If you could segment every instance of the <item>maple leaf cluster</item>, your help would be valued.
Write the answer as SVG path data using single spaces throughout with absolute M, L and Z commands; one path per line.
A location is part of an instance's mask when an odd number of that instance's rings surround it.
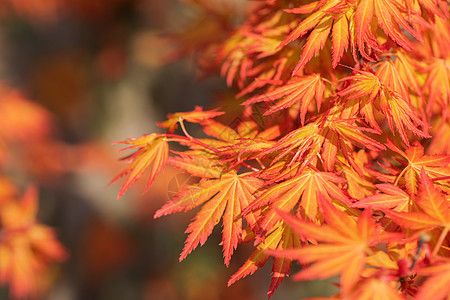
M 293 276 L 294 280 L 322 279 L 339 275 L 340 292 L 332 299 L 446 299 L 450 292 L 450 210 L 450 24 L 448 3 L 440 0 L 357 0 L 339 1 L 265 0 L 253 5 L 245 22 L 230 32 L 227 39 L 217 41 L 218 34 L 211 38 L 211 46 L 205 43 L 206 37 L 200 34 L 202 59 L 216 63 L 230 88 L 244 107 L 244 112 L 231 127 L 213 119 L 223 114 L 218 110 L 204 110 L 198 106 L 194 111 L 170 114 L 167 121 L 158 123 L 167 133 L 154 133 L 122 142 L 136 152 L 125 158 L 130 165 L 117 177 L 126 176 L 119 197 L 148 171 L 148 189 L 157 175 L 168 163 L 199 180 L 185 186 L 155 214 L 155 218 L 198 208 L 198 214 L 185 230 L 188 235 L 180 260 L 205 243 L 216 225 L 222 224 L 222 246 L 225 265 L 229 265 L 232 255 L 240 243 L 253 242 L 255 249 L 248 259 L 230 279 L 229 284 L 253 273 L 273 257 L 272 278 L 268 293 L 269 298 L 290 271 L 293 262 L 301 263 L 301 271 Z M 186 130 L 185 122 L 199 124 L 205 134 L 197 138 Z M 169 150 L 169 143 L 177 143 L 188 149 L 181 152 Z M 195 37 L 195 32 L 187 32 L 188 41 Z M 207 6 L 208 1 L 190 1 Z

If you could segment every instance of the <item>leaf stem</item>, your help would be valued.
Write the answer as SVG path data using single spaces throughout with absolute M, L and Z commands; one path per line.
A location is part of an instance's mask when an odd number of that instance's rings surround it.
M 435 256 L 438 252 L 442 245 L 442 244 L 450 229 L 450 226 L 446 226 L 443 231 L 442 231 L 440 236 L 432 252 L 432 256 Z
M 394 186 L 397 186 L 400 179 L 404 174 L 407 170 L 408 168 L 409 167 L 405 167 L 401 172 L 396 179 L 394 183 Z
M 256 158 L 256 160 L 260 166 L 262 168 L 260 169 L 265 169 L 265 167 L 261 160 L 258 158 Z
M 187 137 L 191 139 L 194 139 L 187 131 L 184 125 L 183 119 L 179 118 L 179 120 L 178 121 L 181 127 L 183 132 L 186 136 Z
M 174 142 L 175 141 L 180 141 L 180 140 L 193 142 L 194 143 L 207 149 L 217 154 L 219 153 L 219 150 L 208 145 L 191 136 L 187 137 L 185 137 L 173 134 L 168 133 L 166 134 L 165 134 L 167 138 L 172 138 Z
M 243 166 L 255 172 L 259 172 L 260 171 L 259 169 L 248 164 L 244 162 L 241 162 L 242 166 Z

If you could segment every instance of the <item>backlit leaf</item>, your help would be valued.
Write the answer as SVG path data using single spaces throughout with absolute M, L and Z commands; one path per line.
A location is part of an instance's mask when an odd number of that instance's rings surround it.
M 189 210 L 198 206 L 202 205 L 201 210 L 197 214 L 194 220 L 189 225 L 186 231 L 188 235 L 184 248 L 180 256 L 180 262 L 199 245 L 203 245 L 221 219 L 223 224 L 223 237 L 222 241 L 225 264 L 228 266 L 232 255 L 237 246 L 238 240 L 242 232 L 242 218 L 241 213 L 255 197 L 254 194 L 262 184 L 260 180 L 246 174 L 237 175 L 234 171 L 222 175 L 220 178 L 207 180 L 182 190 L 168 203 L 155 213 L 155 218 L 176 212 Z M 253 214 L 246 214 L 246 219 L 249 224 L 253 225 L 255 221 Z
M 317 109 L 319 110 L 324 97 L 324 93 L 326 87 L 320 75 L 316 74 L 298 77 L 294 77 L 284 85 L 281 86 L 266 94 L 261 95 L 251 98 L 242 104 L 246 105 L 258 102 L 271 102 L 277 100 L 281 100 L 269 108 L 263 115 L 268 115 L 283 109 L 290 107 L 296 103 L 300 103 L 300 113 L 302 124 L 304 124 L 307 111 L 313 99 L 316 99 Z
M 137 149 L 136 152 L 122 159 L 126 160 L 129 164 L 124 171 L 123 171 L 112 180 L 110 184 L 123 176 L 127 176 L 126 180 L 118 194 L 119 199 L 131 185 L 141 178 L 148 168 L 150 172 L 148 182 L 145 191 L 147 191 L 155 179 L 158 174 L 164 167 L 167 161 L 168 157 L 169 148 L 165 137 L 157 134 L 152 134 L 148 135 L 145 135 L 139 138 L 130 139 L 118 143 L 128 145 L 127 147 L 120 150 L 121 151 L 133 149 Z

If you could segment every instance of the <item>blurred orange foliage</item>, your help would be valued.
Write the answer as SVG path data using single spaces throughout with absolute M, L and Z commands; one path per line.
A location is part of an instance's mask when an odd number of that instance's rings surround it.
M 67 258 L 67 254 L 64 248 L 57 240 L 54 232 L 50 227 L 40 224 L 36 218 L 38 206 L 37 199 L 37 191 L 35 187 L 29 187 L 23 196 L 18 199 L 13 186 L 6 184 L 1 187 L 6 189 L 2 193 L 10 194 L 14 192 L 8 200 L 3 200 L 0 206 L 0 222 L 1 226 L 0 235 L 0 283 L 8 283 L 11 287 L 11 294 L 16 298 L 21 298 L 38 295 L 40 287 L 37 283 L 41 275 L 48 270 L 49 263 L 54 262 L 61 262 Z

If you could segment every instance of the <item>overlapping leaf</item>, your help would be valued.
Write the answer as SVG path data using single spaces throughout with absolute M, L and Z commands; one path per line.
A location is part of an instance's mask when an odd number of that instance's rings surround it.
M 322 102 L 324 98 L 324 94 L 326 87 L 323 79 L 318 73 L 306 76 L 294 77 L 285 84 L 268 93 L 254 97 L 243 103 L 245 105 L 264 101 L 265 102 L 280 100 L 263 114 L 268 115 L 280 110 L 290 107 L 296 103 L 300 103 L 300 115 L 302 124 L 304 124 L 307 111 L 313 99 L 316 99 L 317 109 L 319 111 Z
M 172 165 L 185 172 L 193 176 L 201 178 L 220 178 L 222 169 L 218 165 L 214 163 L 216 161 L 207 155 L 209 154 L 203 151 L 199 150 L 191 150 L 193 151 L 179 152 L 171 151 L 178 155 L 174 157 L 169 157 L 167 162 Z
M 415 29 L 428 23 L 418 14 L 409 18 L 404 14 L 405 8 L 402 3 L 390 0 L 359 0 L 353 6 L 348 2 L 331 0 L 327 1 L 316 1 L 296 8 L 285 10 L 290 13 L 301 14 L 308 14 L 278 47 L 282 47 L 301 37 L 311 30 L 308 36 L 299 61 L 294 71 L 296 73 L 316 54 L 322 49 L 332 28 L 333 50 L 333 67 L 336 67 L 343 53 L 347 49 L 350 39 L 353 53 L 356 52 L 356 45 L 363 58 L 374 62 L 374 58 L 378 58 L 376 52 L 381 52 L 379 34 L 373 25 L 378 25 L 388 37 L 404 49 L 409 50 L 413 49 L 413 44 L 408 35 L 412 35 L 417 41 L 423 41 L 422 31 Z M 434 11 L 440 11 L 440 16 L 444 15 L 436 5 L 420 2 L 420 4 Z
M 381 84 L 387 86 L 393 91 L 399 94 L 400 97 L 408 103 L 410 103 L 410 100 L 408 88 L 408 82 L 404 80 L 406 80 L 405 76 L 401 76 L 400 72 L 399 72 L 394 64 L 391 60 L 387 60 L 380 63 L 377 67 L 375 74 L 379 79 Z
M 358 281 L 360 277 L 360 273 L 366 262 L 367 252 L 374 251 L 369 249 L 378 243 L 391 238 L 395 238 L 395 234 L 381 234 L 372 218 L 369 210 L 364 211 L 359 218 L 357 222 L 350 216 L 336 209 L 332 204 L 327 201 L 321 201 L 321 212 L 324 217 L 327 224 L 321 226 L 298 219 L 287 213 L 277 209 L 278 214 L 302 237 L 319 241 L 319 245 L 312 245 L 290 250 L 278 251 L 266 251 L 277 257 L 286 257 L 300 261 L 302 263 L 306 263 L 313 264 L 294 275 L 294 279 L 301 280 L 321 278 L 322 279 L 339 274 L 341 274 L 341 281 L 342 295 L 346 295 Z
M 335 0 L 331 1 L 327 1 L 326 3 L 317 1 L 310 4 L 306 11 L 304 6 L 297 9 L 286 10 L 289 12 L 302 14 L 314 12 L 303 20 L 288 36 L 281 44 L 280 47 L 284 46 L 293 41 L 301 36 L 305 35 L 308 31 L 314 28 L 324 17 L 331 18 L 331 16 L 327 16 L 326 11 L 334 6 L 339 5 L 340 1 Z
M 354 161 L 356 165 L 362 172 L 362 176 L 355 171 L 354 168 L 345 164 L 342 164 L 343 177 L 347 179 L 348 186 L 346 190 L 351 197 L 359 200 L 364 198 L 374 193 L 376 189 L 372 181 L 373 177 L 369 174 L 364 167 L 369 160 L 368 155 L 364 150 L 360 150 L 352 155 Z
M 348 198 L 342 191 L 338 185 L 346 182 L 346 180 L 330 172 L 321 172 L 308 168 L 304 168 L 303 171 L 290 179 L 279 182 L 268 188 L 244 211 L 246 212 L 253 211 L 259 208 L 270 205 L 272 209 L 265 214 L 259 225 L 259 230 L 264 233 L 268 231 L 281 219 L 273 208 L 276 208 L 288 212 L 298 205 L 298 212 L 310 220 L 317 222 L 318 212 L 318 198 L 321 194 L 329 203 L 334 199 L 345 205 L 351 204 Z
M 326 18 L 323 18 L 315 27 L 309 35 L 305 45 L 302 50 L 302 54 L 298 63 L 293 72 L 295 74 L 299 72 L 301 68 L 303 68 L 306 63 L 314 56 L 324 47 L 332 27 L 333 19 L 330 17 Z
M 413 107 L 396 93 L 383 90 L 380 93 L 379 103 L 381 108 L 381 112 L 386 116 L 391 132 L 394 132 L 393 126 L 395 126 L 405 144 L 409 145 L 409 140 L 406 134 L 405 129 L 406 129 L 418 136 L 426 138 L 431 137 L 427 132 L 429 126 L 422 121 Z M 422 130 L 418 129 L 422 126 Z
M 370 128 L 358 126 L 353 120 L 341 119 L 335 116 L 331 116 L 326 120 L 322 135 L 323 134 L 326 138 L 326 142 L 324 144 L 324 149 L 322 157 L 326 170 L 333 170 L 337 152 L 340 152 L 357 173 L 362 174 L 362 171 L 353 158 L 354 146 L 365 148 L 375 151 L 385 149 L 385 146 L 363 133 L 363 131 L 378 134 L 376 130 Z
M 409 140 L 406 134 L 406 129 L 418 136 L 427 138 L 431 136 L 426 132 L 429 126 L 420 119 L 418 113 L 405 98 L 401 94 L 407 95 L 406 88 L 397 74 L 392 74 L 396 70 L 389 64 L 383 64 L 390 67 L 378 69 L 376 74 L 364 71 L 359 71 L 358 74 L 341 79 L 348 80 L 352 83 L 338 94 L 349 99 L 363 98 L 363 104 L 367 105 L 364 101 L 371 102 L 375 101 L 375 107 L 384 114 L 388 123 L 391 132 L 395 134 L 394 127 L 395 126 L 405 144 L 409 145 Z M 364 110 L 363 114 L 373 128 L 379 130 L 379 126 L 374 123 L 376 119 L 373 115 L 372 108 Z M 398 87 L 398 92 L 390 87 Z M 388 71 L 392 71 L 389 75 Z M 365 100 L 364 97 L 369 97 Z
M 369 97 L 368 101 L 373 101 L 377 96 L 380 90 L 381 86 L 379 79 L 375 74 L 365 71 L 359 71 L 357 74 L 341 79 L 341 81 L 350 80 L 354 81 L 345 89 L 338 93 L 342 97 L 347 97 L 348 99 L 352 99 L 359 98 L 365 96 Z
M 430 229 L 438 227 L 445 227 L 444 233 L 448 232 L 450 228 L 450 213 L 449 204 L 444 195 L 435 188 L 430 178 L 422 168 L 420 176 L 420 188 L 418 197 L 415 199 L 415 203 L 419 206 L 422 212 L 399 212 L 391 210 L 384 210 L 385 213 L 396 223 L 404 227 L 417 230 L 424 229 Z
M 292 158 L 290 158 L 290 165 L 296 162 L 302 161 L 302 167 L 308 164 L 319 152 L 324 139 L 320 133 L 321 131 L 319 124 L 315 122 L 306 125 L 297 129 L 293 130 L 276 142 L 276 144 L 269 148 L 263 150 L 260 155 L 262 157 L 275 154 L 276 156 L 272 159 L 272 164 L 284 158 L 289 157 L 293 154 Z
M 450 155 L 424 155 L 424 148 L 420 143 L 414 142 L 407 150 L 403 151 L 395 145 L 392 141 L 388 139 L 387 145 L 393 151 L 401 155 L 405 159 L 399 161 L 405 166 L 402 170 L 393 174 L 397 175 L 396 181 L 399 182 L 401 179 L 405 181 L 406 187 L 410 194 L 415 194 L 418 187 L 418 181 L 419 175 L 422 169 L 423 168 L 427 175 L 434 179 L 438 178 L 450 176 Z M 450 187 L 449 180 L 436 181 L 444 189 L 448 191 Z
M 373 5 L 376 17 L 379 25 L 388 36 L 398 44 L 402 47 L 407 50 L 412 50 L 412 44 L 406 35 L 404 31 L 408 32 L 418 40 L 423 42 L 423 38 L 420 32 L 416 32 L 411 26 L 405 16 L 400 11 L 401 7 L 398 3 L 390 0 L 375 0 L 371 3 L 366 5 Z M 416 19 L 417 21 L 421 19 Z
M 269 127 L 262 131 L 260 130 L 260 126 L 253 120 L 240 121 L 235 130 L 226 125 L 211 120 L 204 124 L 204 132 L 210 136 L 220 140 L 211 142 L 216 145 L 221 162 L 229 165 L 230 168 L 234 167 L 247 160 L 251 160 L 259 157 L 261 153 L 268 149 L 271 149 L 274 143 L 272 140 L 280 135 L 280 130 L 278 125 Z M 211 144 L 209 139 L 207 143 Z
M 412 59 L 404 51 L 400 50 L 396 53 L 397 56 L 394 63 L 399 75 L 404 83 L 407 85 L 409 89 L 413 91 L 418 95 L 422 95 L 422 89 L 419 83 L 416 72 L 418 70 L 414 67 Z
M 450 59 L 445 60 L 437 59 L 427 68 L 429 70 L 427 80 L 424 85 L 424 89 L 428 94 L 428 100 L 427 109 L 430 113 L 434 104 L 438 104 L 441 110 L 443 115 L 448 117 L 448 113 L 447 113 L 450 102 Z
M 383 193 L 380 193 L 371 195 L 359 201 L 352 206 L 360 208 L 381 209 L 394 209 L 397 211 L 408 211 L 411 203 L 410 195 L 398 187 L 391 184 L 377 184 L 376 188 Z

